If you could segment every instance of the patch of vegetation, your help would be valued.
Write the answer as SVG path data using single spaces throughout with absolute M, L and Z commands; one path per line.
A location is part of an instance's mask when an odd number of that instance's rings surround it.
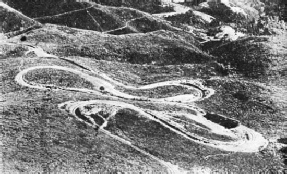
M 6 92 L 5 99 L 11 98 L 10 104 L 6 104 L 5 109 L 9 111 L 4 117 L 5 123 L 3 128 L 5 137 L 3 141 L 6 150 L 4 158 L 6 169 L 10 168 L 18 171 L 31 172 L 38 166 L 37 171 L 41 172 L 47 170 L 63 173 L 73 170 L 80 173 L 91 172 L 99 173 L 121 171 L 129 171 L 133 172 L 152 170 L 157 174 L 166 170 L 156 162 L 125 145 L 91 129 L 84 124 L 58 110 L 57 104 L 70 100 L 81 100 L 106 99 L 88 94 L 60 91 L 47 94 L 35 89 L 28 89 L 15 84 L 14 78 L 18 71 L 19 58 L 5 59 L 6 63 L 2 65 L 5 73 L 12 68 L 11 74 L 5 74 L 5 84 L 15 85 L 6 87 L 12 90 Z M 255 171 L 260 171 L 263 167 L 267 170 L 275 170 L 280 169 L 281 163 L 272 153 L 261 154 L 229 153 L 188 141 L 164 128 L 160 125 L 145 118 L 141 120 L 134 116 L 134 112 L 123 111 L 121 115 L 116 116 L 116 126 L 120 127 L 125 132 L 121 134 L 119 129 L 112 132 L 120 136 L 126 135 L 141 148 L 166 161 L 186 169 L 191 169 L 197 166 L 204 166 L 209 168 L 213 171 L 226 171 L 235 173 Z M 99 61 L 89 58 L 74 57 L 73 59 L 93 68 L 101 70 L 118 78 L 123 73 L 122 81 L 126 82 L 137 77 L 145 78 L 142 81 L 138 80 L 130 81 L 136 84 L 183 78 L 201 77 L 211 69 L 208 65 L 184 65 L 158 66 L 150 65 L 146 66 L 106 61 Z M 235 93 L 238 89 L 252 93 L 251 99 L 261 103 L 264 97 L 256 98 L 255 92 L 258 88 L 252 88 L 248 90 L 241 85 L 226 85 L 222 82 L 214 83 L 207 81 L 206 85 L 216 90 L 215 95 L 207 100 L 206 105 L 198 102 L 200 107 L 218 113 L 237 118 L 245 125 L 261 130 L 278 129 L 279 122 L 284 122 L 282 118 L 276 116 L 262 115 L 262 108 L 258 108 L 259 111 L 242 118 L 234 113 L 242 110 L 250 112 L 257 108 L 249 101 L 244 108 L 240 109 L 242 104 L 235 99 L 231 100 L 228 96 L 232 96 L 228 91 Z M 28 67 L 39 65 L 49 65 L 53 64 L 71 67 L 66 61 L 64 65 L 60 60 L 48 59 L 27 59 L 23 63 Z M 23 119 L 17 124 L 13 123 L 13 119 Z M 40 124 L 35 118 L 45 120 Z M 22 102 L 27 109 L 20 107 Z M 159 106 L 151 104 L 150 108 Z M 10 108 L 11 103 L 16 104 Z M 261 122 L 266 119 L 266 124 Z M 42 119 L 44 115 L 48 119 Z M 220 89 L 226 86 L 225 90 Z M 222 98 L 226 100 L 222 103 Z M 25 101 L 30 99 L 30 103 Z M 25 134 L 21 137 L 21 133 Z
M 103 9 L 113 16 L 124 22 L 127 22 L 133 19 L 142 17 L 148 15 L 148 14 L 139 10 L 131 8 L 121 6 L 121 7 L 104 6 L 100 7 Z
M 53 54 L 61 56 L 73 56 L 92 57 L 99 60 L 107 60 L 112 61 L 127 62 L 135 64 L 148 64 L 167 65 L 174 64 L 195 63 L 197 64 L 210 62 L 213 58 L 199 49 L 196 45 L 198 44 L 194 37 L 188 33 L 165 31 L 152 32 L 144 34 L 133 34 L 121 36 L 109 35 L 103 35 L 97 32 L 93 32 L 77 31 L 77 37 L 73 34 L 69 34 L 71 29 L 61 26 L 48 25 L 46 29 L 42 28 L 28 35 L 31 41 L 37 42 L 39 41 L 47 43 L 42 48 Z M 54 44 L 56 40 L 59 41 L 57 47 L 51 47 L 48 43 Z M 45 37 L 42 33 L 46 33 Z M 76 43 L 71 41 L 76 40 Z
M 67 26 L 76 28 L 92 30 L 98 31 L 102 31 L 102 30 L 101 26 L 97 23 L 89 16 L 87 11 L 86 10 L 82 10 L 74 13 L 67 14 L 55 17 L 41 18 L 37 19 L 39 22 L 44 23 L 50 23 Z
M 180 86 L 175 86 L 169 85 L 171 86 L 158 87 L 150 89 L 140 90 L 136 90 L 124 89 L 124 91 L 122 91 L 131 95 L 139 96 L 144 97 L 159 98 L 172 97 L 178 95 L 188 94 L 192 94 L 196 95 L 198 93 L 194 90 L 190 89 Z
M 62 70 L 59 70 L 46 68 L 44 69 L 39 69 L 30 71 L 26 74 L 25 75 L 25 79 L 29 82 L 31 82 L 39 84 L 46 84 L 53 85 L 61 87 L 82 88 L 93 89 L 93 85 L 88 81 L 82 78 L 78 75 L 73 73 Z
M 0 46 L 0 51 L 2 52 L 3 58 L 1 59 L 8 58 L 15 57 L 13 58 L 20 57 L 26 57 L 24 53 L 28 51 L 27 47 L 20 45 L 14 45 L 4 44 Z
M 193 35 L 179 31 L 167 31 L 163 30 L 119 36 L 108 35 L 97 32 L 47 24 L 43 28 L 32 30 L 25 30 L 28 42 L 40 46 L 46 51 L 59 56 L 70 56 L 71 61 L 56 59 L 21 57 L 23 52 L 22 47 L 13 47 L 1 45 L 1 93 L 3 97 L 0 103 L 2 119 L 1 131 L 3 147 L 3 164 L 8 173 L 73 173 L 111 173 L 122 172 L 135 173 L 139 172 L 146 173 L 161 173 L 166 172 L 165 168 L 152 159 L 117 141 L 100 132 L 94 130 L 66 113 L 59 110 L 57 104 L 71 100 L 80 101 L 99 99 L 110 100 L 110 98 L 81 93 L 64 91 L 44 91 L 22 87 L 15 82 L 15 77 L 19 71 L 29 67 L 41 65 L 57 65 L 78 68 L 73 62 L 78 62 L 92 69 L 98 69 L 109 76 L 126 84 L 139 85 L 168 80 L 179 79 L 204 79 L 205 85 L 214 89 L 215 93 L 212 97 L 196 103 L 199 107 L 211 112 L 239 120 L 242 124 L 263 134 L 265 138 L 284 136 L 284 125 L 286 121 L 286 73 L 284 41 L 279 45 L 267 40 L 254 38 L 241 40 L 216 46 L 211 51 L 214 57 L 204 53 Z M 255 153 L 237 153 L 227 152 L 201 145 L 185 139 L 157 123 L 146 118 L 131 110 L 124 109 L 111 119 L 108 128 L 114 134 L 126 138 L 142 149 L 166 161 L 188 170 L 200 166 L 206 167 L 213 172 L 228 173 L 276 172 L 285 167 L 286 159 L 285 147 L 275 153 L 274 149 L 265 152 Z M 37 77 L 29 74 L 35 82 L 56 84 L 65 86 L 90 88 L 90 84 L 77 76 L 64 72 L 39 72 Z M 81 3 L 81 7 L 74 4 L 64 9 L 60 1 L 48 1 L 45 5 L 47 9 L 40 7 L 31 8 L 33 4 L 25 10 L 31 10 L 31 15 L 51 15 L 87 7 L 91 4 Z M 126 8 L 124 10 L 96 5 L 96 9 L 101 9 L 105 14 L 118 21 L 119 25 L 131 19 L 141 17 L 143 12 Z M 160 106 L 153 103 L 137 103 L 133 101 L 125 102 L 149 109 L 172 111 L 181 111 L 182 107 Z M 268 76 L 267 82 L 258 83 L 261 72 L 264 76 L 268 74 L 271 64 L 280 77 Z M 229 77 L 214 77 L 219 72 L 229 74 L 228 70 L 241 73 L 246 77 L 255 77 L 242 79 L 237 76 Z M 82 19 L 89 26 L 93 25 L 97 30 L 95 21 L 87 20 L 73 16 L 76 21 L 75 27 L 79 27 Z M 209 134 L 199 131 L 202 136 L 228 141 L 227 138 Z M 11 0 L 19 5 L 18 10 L 26 1 Z M 148 16 L 145 20 L 152 20 L 143 24 L 147 26 L 153 23 L 153 19 Z M 191 132 L 197 131 L 191 124 L 187 129 Z M 276 58 L 272 57 L 276 51 L 280 52 Z M 20 41 L 20 37 L 15 37 L 10 40 Z M 119 34 L 130 32 L 119 30 Z M 155 29 L 161 29 L 156 22 Z M 188 18 L 184 18 L 183 22 L 188 22 Z M 43 74 L 46 81 L 41 81 Z M 15 28 L 22 25 L 20 21 Z M 278 143 L 285 143 L 284 139 Z M 37 13 L 32 14 L 35 8 Z M 95 12 L 95 16 L 101 13 Z
M 284 147 L 280 149 L 280 151 L 282 154 L 283 161 L 286 166 L 287 164 L 287 147 Z
M 99 3 L 102 4 L 110 6 L 114 6 L 121 7 L 121 6 L 133 8 L 143 11 L 153 14 L 157 13 L 170 12 L 174 11 L 172 7 L 170 6 L 163 6 L 162 7 L 161 2 L 157 1 L 141 1 L 125 0 L 124 3 L 123 3 L 119 1 L 103 1 Z
M 23 15 L 20 13 L 15 11 L 11 11 L 4 6 L 0 6 L 0 19 L 1 23 L 0 32 L 5 33 L 7 33 L 16 31 L 23 30 L 27 28 L 36 26 L 36 25 L 40 26 L 40 23 L 37 22 L 33 20 L 28 17 Z
M 200 9 L 198 10 L 200 11 L 221 20 L 222 21 L 228 23 L 238 21 L 242 21 L 246 20 L 246 16 L 242 15 L 243 14 L 236 13 L 229 8 L 231 7 L 229 7 L 223 3 L 208 3 L 209 6 L 207 7 L 203 7 Z
M 124 27 L 126 28 L 122 28 L 108 32 L 107 31 L 108 34 L 117 35 L 122 35 L 126 34 L 137 33 L 138 31 L 137 32 L 134 28 L 134 30 L 129 27 Z
M 59 111 L 57 107 L 58 100 L 65 100 L 72 96 L 80 96 L 76 94 L 66 93 L 67 97 L 54 93 L 50 93 L 51 100 L 48 101 L 40 98 L 46 96 L 41 92 L 35 91 L 31 91 L 29 97 L 22 101 L 22 104 L 14 105 L 6 105 L 2 116 L 4 121 L 1 127 L 2 142 L 5 149 L 3 152 L 3 171 L 8 173 L 12 171 L 16 173 L 20 172 L 29 173 L 33 172 L 38 173 L 52 172 L 61 173 L 69 173 L 73 172 L 82 173 L 100 173 L 107 172 L 111 173 L 120 172 L 129 172 L 134 173 L 139 170 L 144 172 L 153 171 L 157 173 L 166 170 L 161 166 L 149 158 L 132 149 L 128 146 L 117 141 L 103 134 L 98 132 L 64 113 Z
M 174 16 L 165 17 L 165 20 L 170 21 L 171 21 L 173 25 L 179 27 L 183 27 L 183 24 L 200 28 L 206 28 L 210 25 L 204 22 L 205 21 L 200 20 L 198 16 L 194 15 L 193 11 L 191 10 L 190 10 L 184 14 L 172 15 Z
M 141 18 L 135 19 L 128 23 L 129 26 L 133 28 L 136 28 L 139 32 L 144 33 L 150 32 L 158 30 L 166 30 L 173 31 L 174 29 L 168 24 L 164 21 L 160 21 L 149 17 L 143 17 Z
M 226 128 L 226 129 L 230 129 L 238 127 L 240 124 L 241 123 L 236 120 L 230 119 L 226 117 L 216 114 L 212 113 L 207 113 L 204 117 L 211 121 L 220 125 Z
M 195 125 L 191 124 L 186 124 L 185 127 L 188 133 L 186 134 L 191 134 L 191 136 L 196 135 L 201 137 L 204 138 L 217 141 L 226 142 L 234 141 L 234 139 L 230 137 L 227 136 L 214 133 L 208 130 L 203 129 L 195 126 L 196 124 Z
M 227 153 L 220 150 L 201 145 L 186 139 L 156 122 L 143 117 L 134 111 L 127 109 L 122 109 L 117 115 L 110 120 L 106 129 L 119 136 L 120 137 L 125 138 L 133 144 L 155 156 L 167 162 L 171 162 L 183 168 L 188 169 L 198 165 L 207 167 L 212 170 L 221 171 L 226 171 L 236 173 L 252 171 L 260 171 L 263 166 L 267 168 L 278 168 L 277 164 L 269 161 L 272 157 L 267 154 L 264 157 L 259 154 L 259 158 L 253 154 L 243 153 Z M 232 166 L 236 160 L 236 168 L 232 167 Z M 220 154 L 220 158 L 216 156 Z
M 89 13 L 96 22 L 101 27 L 102 31 L 105 31 L 114 29 L 122 27 L 125 25 L 123 20 L 122 22 L 117 16 L 113 16 L 113 14 L 109 13 L 108 8 L 107 9 L 103 8 L 92 8 L 88 10 L 89 12 Z
M 230 118 L 235 119 L 240 121 L 242 125 L 246 126 L 262 133 L 269 134 L 268 130 L 276 130 L 281 122 L 285 119 L 278 112 L 278 106 L 274 103 L 270 97 L 270 91 L 262 86 L 256 84 L 251 82 L 242 82 L 238 80 L 219 79 L 217 80 L 207 80 L 206 85 L 212 88 L 216 91 L 213 96 L 205 100 L 198 102 L 199 106 L 209 112 L 213 112 L 217 114 L 220 114 Z
M 248 38 L 239 40 L 222 45 L 214 49 L 211 54 L 217 57 L 217 61 L 225 66 L 229 66 L 237 71 L 247 77 L 256 77 L 265 76 L 269 73 L 272 63 L 271 48 L 265 43 L 267 38 L 258 38 Z
M 122 7 L 117 8 L 105 6 L 97 5 L 93 4 L 93 5 L 86 3 L 72 2 L 66 3 L 63 1 L 58 1 L 54 3 L 48 1 L 44 3 L 38 2 L 35 4 L 11 1 L 7 4 L 10 4 L 17 9 L 21 9 L 22 12 L 27 15 L 32 17 L 36 17 L 36 21 L 37 20 L 42 23 L 50 23 L 83 29 L 93 30 L 98 31 L 107 31 L 123 27 L 130 20 L 141 17 L 146 16 L 146 20 L 133 21 L 131 26 L 136 25 L 140 31 L 146 32 L 161 29 L 171 29 L 171 27 L 164 27 L 168 24 L 164 24 L 161 20 L 161 22 L 154 19 L 146 13 L 133 9 Z M 156 29 L 148 28 L 152 26 L 156 27 Z M 42 9 L 38 11 L 37 9 L 42 7 Z M 141 25 L 149 25 L 147 27 Z M 34 10 L 27 10 L 32 9 Z
M 55 15 L 70 11 L 81 9 L 83 9 L 91 6 L 91 4 L 87 3 L 82 3 L 78 2 L 75 0 L 69 0 L 69 2 L 68 3 L 63 0 L 55 0 L 37 1 L 33 2 L 33 3 L 25 1 L 9 0 L 2 0 L 6 3 L 13 8 L 14 8 L 20 11 L 24 14 L 30 17 L 35 18 L 39 17 Z
M 281 138 L 277 140 L 279 141 L 277 142 L 284 144 L 286 144 L 287 146 L 287 138 Z

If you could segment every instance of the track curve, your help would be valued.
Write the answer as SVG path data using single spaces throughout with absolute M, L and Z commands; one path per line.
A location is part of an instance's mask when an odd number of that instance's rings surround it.
M 180 80 L 161 82 L 137 87 L 125 85 L 110 78 L 104 74 L 96 71 L 90 70 L 96 76 L 93 76 L 78 70 L 66 67 L 58 66 L 35 66 L 23 70 L 16 75 L 15 79 L 17 83 L 24 86 L 41 90 L 53 89 L 54 90 L 65 90 L 89 93 L 101 96 L 111 96 L 115 99 L 122 99 L 143 102 L 149 102 L 159 104 L 168 104 L 194 111 L 194 114 L 175 111 L 169 114 L 163 111 L 156 111 L 139 107 L 125 102 L 113 100 L 108 100 L 72 101 L 68 101 L 58 105 L 59 109 L 64 110 L 77 119 L 89 125 L 130 146 L 156 160 L 166 167 L 170 173 L 181 173 L 175 165 L 165 162 L 133 145 L 133 143 L 126 140 L 111 133 L 105 129 L 109 120 L 110 119 L 115 116 L 120 109 L 127 108 L 135 111 L 148 119 L 158 122 L 163 126 L 189 140 L 200 144 L 209 146 L 226 151 L 239 152 L 246 152 L 250 153 L 259 151 L 268 145 L 268 141 L 259 133 L 242 125 L 229 129 L 213 121 L 211 121 L 204 117 L 206 115 L 205 111 L 195 106 L 193 102 L 206 99 L 215 93 L 213 90 L 202 85 L 199 81 L 191 80 Z M 31 71 L 38 70 L 41 69 L 53 69 L 67 71 L 78 75 L 82 78 L 92 83 L 94 89 L 75 88 L 71 88 L 56 86 L 52 84 L 39 84 L 30 82 L 25 79 L 25 74 Z M 169 85 L 176 86 L 181 86 L 190 89 L 195 90 L 197 94 L 184 94 L 171 97 L 155 98 L 136 96 L 124 93 L 116 89 L 117 86 L 128 89 L 137 90 L 144 90 L 167 86 Z M 209 139 L 188 131 L 179 124 L 172 120 L 172 114 L 181 116 L 188 120 L 204 125 L 205 129 L 215 134 L 230 137 L 233 141 L 222 141 L 213 139 Z M 97 120 L 91 117 L 101 111 L 104 112 L 108 112 L 109 117 L 97 116 Z M 92 108 L 89 112 L 84 108 L 90 107 Z M 100 89 L 104 86 L 104 92 Z M 101 120 L 100 123 L 95 122 Z

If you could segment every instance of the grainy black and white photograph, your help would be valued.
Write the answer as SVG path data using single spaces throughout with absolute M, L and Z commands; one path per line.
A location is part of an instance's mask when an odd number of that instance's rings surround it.
M 0 0 L 0 128 L 0 174 L 287 174 L 287 0 Z

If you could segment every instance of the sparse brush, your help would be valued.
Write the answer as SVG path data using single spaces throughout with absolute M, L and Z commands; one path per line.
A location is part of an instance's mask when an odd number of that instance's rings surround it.
M 229 66 L 232 68 L 248 77 L 256 77 L 263 76 L 267 75 L 270 69 L 271 63 L 272 62 L 271 57 L 270 47 L 264 43 L 264 38 L 258 38 L 254 37 L 254 38 L 243 39 L 225 44 L 218 47 L 211 52 L 211 54 L 217 57 L 218 62 L 222 63 L 225 66 Z
M 165 20 L 171 21 L 174 26 L 181 28 L 183 28 L 183 26 L 184 24 L 197 27 L 200 28 L 206 28 L 210 25 L 204 21 L 199 19 L 199 17 L 194 14 L 192 10 L 189 10 L 189 11 L 183 14 L 181 14 L 170 16 L 165 18 Z

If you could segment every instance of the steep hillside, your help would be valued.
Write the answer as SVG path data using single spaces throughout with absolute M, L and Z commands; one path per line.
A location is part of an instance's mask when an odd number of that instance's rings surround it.
M 93 3 L 81 2 L 74 0 L 68 2 L 61 0 L 59 1 L 51 0 L 43 2 L 42 1 L 38 1 L 31 3 L 24 1 L 5 0 L 4 2 L 28 16 L 34 18 L 38 21 L 42 23 L 50 23 L 62 25 L 72 27 L 91 30 L 100 31 L 110 31 L 113 33 L 114 30 L 125 30 L 124 34 L 144 31 L 144 28 L 154 28 L 153 25 L 159 26 L 155 29 L 172 29 L 172 27 L 167 23 L 154 18 L 147 13 L 135 9 L 124 7 L 118 7 L 106 6 Z M 142 18 L 148 18 L 148 20 L 142 21 L 141 17 Z M 141 20 L 139 23 L 136 21 Z M 145 27 L 141 27 L 143 24 Z M 138 31 L 136 27 L 139 27 Z M 131 26 L 128 25 L 131 23 Z
M 144 34 L 136 34 L 117 36 L 90 31 L 73 29 L 54 25 L 46 25 L 46 27 L 29 32 L 26 36 L 28 41 L 40 45 L 47 51 L 55 54 L 59 56 L 69 55 L 70 56 L 79 56 L 92 57 L 99 60 L 109 60 L 134 63 L 139 64 L 157 64 L 164 65 L 171 64 L 194 63 L 202 63 L 211 61 L 211 57 L 202 51 L 197 47 L 198 43 L 193 37 L 183 32 L 160 31 L 152 32 Z
M 124 1 L 96 1 L 96 2 L 101 4 L 110 6 L 121 7 L 123 6 L 132 8 L 147 12 L 153 14 L 157 13 L 170 12 L 174 11 L 172 7 L 168 6 L 163 6 L 160 1 L 140 1 L 130 0 L 126 0 Z
M 22 14 L 18 11 L 12 8 L 1 2 L 0 3 L 0 22 L 1 20 L 0 27 L 0 32 L 2 33 L 6 33 L 18 31 L 25 30 L 38 27 L 40 26 L 40 23 Z
M 36 18 L 39 22 L 44 23 L 51 23 L 71 27 L 85 29 L 97 31 L 105 31 L 112 30 L 118 28 L 119 28 L 125 25 L 123 21 L 117 20 L 115 17 L 99 8 L 93 7 L 88 7 L 90 8 L 75 11 L 70 13 L 66 13 L 59 15 L 54 16 L 40 17 Z
M 10 56 L 5 54 L 1 58 L 1 66 L 5 71 L 2 75 L 4 84 L 2 92 L 4 111 L 1 116 L 3 120 L 2 141 L 4 147 L 3 158 L 4 171 L 15 173 L 20 172 L 34 173 L 47 171 L 63 173 L 80 172 L 102 173 L 109 172 L 153 172 L 157 173 L 176 170 L 174 173 L 188 171 L 212 171 L 227 171 L 235 173 L 243 172 L 247 173 L 254 170 L 259 171 L 264 167 L 266 171 L 280 170 L 282 165 L 279 153 L 274 154 L 273 149 L 269 147 L 263 151 L 251 153 L 231 152 L 197 143 L 182 136 L 170 129 L 169 119 L 161 117 L 168 126 L 163 126 L 156 121 L 143 115 L 133 108 L 128 108 L 132 105 L 145 109 L 147 113 L 152 113 L 154 117 L 166 114 L 177 126 L 185 125 L 187 130 L 196 135 L 229 142 L 233 140 L 200 128 L 207 126 L 199 124 L 197 119 L 189 120 L 179 116 L 187 112 L 191 116 L 194 108 L 181 108 L 182 104 L 178 103 L 174 104 L 132 100 L 106 95 L 109 89 L 100 79 L 97 83 L 90 80 L 94 78 L 106 79 L 111 78 L 120 83 L 134 86 L 174 80 L 181 80 L 185 81 L 199 78 L 208 86 L 216 89 L 216 93 L 211 97 L 197 103 L 196 106 L 208 111 L 227 115 L 232 118 L 240 120 L 242 124 L 261 132 L 266 137 L 283 137 L 284 129 L 275 131 L 276 127 L 282 127 L 285 119 L 273 98 L 275 91 L 271 91 L 262 84 L 250 82 L 242 82 L 217 76 L 216 70 L 211 64 L 197 65 L 192 64 L 184 65 L 157 66 L 153 65 L 132 65 L 128 63 L 120 63 L 108 61 L 98 61 L 91 57 L 67 56 L 60 58 L 39 57 L 35 55 Z M 118 107 L 112 106 L 121 102 L 126 103 L 109 122 L 105 130 L 99 130 L 88 123 L 90 122 L 79 115 L 90 108 L 93 112 L 100 108 L 99 114 L 107 116 Z M 58 108 L 58 104 L 69 101 L 74 102 L 88 102 L 92 100 L 99 100 L 99 104 L 92 104 L 78 110 L 71 107 L 71 111 L 77 111 L 79 118 L 65 111 Z M 40 84 L 39 88 L 33 88 L 22 86 L 18 81 L 20 72 L 34 67 L 40 67 L 23 74 L 25 81 L 31 85 Z M 170 91 L 170 95 L 180 92 L 181 88 L 172 89 L 163 86 L 155 90 L 159 91 L 154 94 L 155 89 L 149 90 L 148 95 L 157 95 L 161 93 L 168 95 L 163 91 Z M 143 89 L 139 91 L 129 89 L 129 94 L 140 96 L 144 95 Z M 124 139 L 143 151 L 136 150 L 121 139 Z M 90 93 L 87 91 L 98 91 L 98 87 L 105 91 L 101 92 Z M 104 102 L 115 102 L 110 106 L 105 104 Z M 19 47 L 25 47 L 19 43 L 15 44 Z M 269 131 L 271 123 L 274 131 Z M 187 91 L 181 92 L 186 95 L 190 93 Z M 9 40 L 11 44 L 17 40 Z M 111 81 L 114 85 L 118 83 Z M 233 161 L 238 161 L 235 165 Z M 46 86 L 47 90 L 42 89 Z
M 272 39 L 265 37 L 251 37 L 224 44 L 212 50 L 211 54 L 217 57 L 218 62 L 222 63 L 226 66 L 233 70 L 243 74 L 248 77 L 263 77 L 272 76 L 277 73 L 283 73 L 280 71 L 285 71 L 284 68 L 282 70 L 282 66 L 286 64 L 286 60 L 283 58 L 287 56 L 284 46 L 280 44 L 278 40 Z
M 146 32 L 158 30 L 162 29 L 169 30 L 176 30 L 165 21 L 158 19 L 154 18 L 150 15 L 141 11 L 133 9 L 123 7 L 113 8 L 115 7 L 101 6 L 97 5 L 83 9 L 54 16 L 40 17 L 35 19 L 43 23 L 50 23 L 62 25 L 77 28 L 86 29 L 104 32 L 112 32 L 115 30 L 120 30 L 124 28 L 132 30 L 136 32 Z M 128 34 L 127 32 L 123 34 Z
M 253 8 L 259 11 L 261 10 L 265 10 L 264 9 L 265 4 L 261 1 L 263 0 L 236 0 L 238 1 L 234 0 L 230 0 L 230 3 L 232 3 L 240 7 L 248 7 L 248 6 Z
M 69 1 L 69 3 L 65 2 L 65 0 L 56 0 L 36 1 L 26 1 L 8 0 L 4 0 L 2 1 L 11 7 L 20 11 L 25 15 L 26 15 L 32 18 L 47 16 L 55 15 L 75 10 L 83 9 L 91 6 L 91 4 L 90 3 L 86 3 L 78 2 L 75 0 Z
M 13 6 L 15 6 L 25 14 L 26 14 L 30 17 L 34 17 L 35 20 L 44 23 L 51 23 L 71 27 L 111 33 L 114 34 L 125 34 L 141 32 L 148 32 L 162 29 L 169 30 L 176 30 L 167 22 L 153 17 L 149 14 L 135 9 L 124 7 L 117 7 L 103 6 L 98 4 L 94 4 L 74 2 L 65 3 L 60 1 L 55 3 L 47 3 L 44 7 L 44 4 L 33 4 L 25 2 L 19 4 L 12 1 L 7 4 L 17 4 Z
M 258 17 L 258 12 L 255 10 L 254 12 L 248 13 L 246 12 L 250 10 L 248 10 L 245 8 L 241 8 L 232 4 L 217 3 L 209 2 L 205 2 L 200 4 L 200 8 L 199 10 L 204 13 L 205 13 L 214 17 L 218 20 L 223 22 L 228 23 L 239 21 L 243 21 L 247 19 L 252 19 Z
M 152 1 L 143 1 L 125 0 L 124 2 L 116 1 L 107 1 L 91 0 L 87 2 L 76 0 L 57 0 L 35 1 L 30 1 L 32 2 L 27 4 L 27 1 L 8 0 L 4 0 L 2 1 L 6 3 L 10 6 L 16 9 L 18 9 L 26 15 L 34 17 L 39 17 L 53 15 L 69 11 L 76 10 L 81 8 L 85 8 L 91 5 L 96 3 L 113 7 L 117 8 L 120 7 L 127 7 L 136 9 L 150 13 L 157 13 L 173 11 L 173 8 L 169 7 L 163 7 L 160 2 Z

